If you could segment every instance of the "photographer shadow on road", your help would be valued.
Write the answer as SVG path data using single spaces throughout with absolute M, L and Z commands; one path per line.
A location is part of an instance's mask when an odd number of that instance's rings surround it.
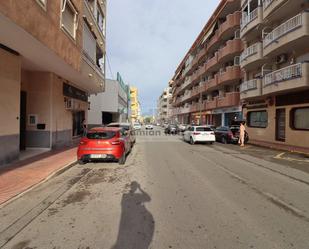
M 129 192 L 123 194 L 121 203 L 122 209 L 121 218 L 120 222 L 118 235 L 117 240 L 115 244 L 111 249 L 148 249 L 153 237 L 155 223 L 152 214 L 148 211 L 144 205 L 144 203 L 152 201 L 150 197 L 141 187 L 136 181 L 131 183 Z

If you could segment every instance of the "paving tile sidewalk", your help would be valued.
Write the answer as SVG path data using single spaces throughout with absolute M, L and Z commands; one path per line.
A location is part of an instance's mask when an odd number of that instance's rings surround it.
M 55 172 L 75 162 L 76 160 L 76 153 L 77 147 L 54 151 L 50 151 L 34 157 L 21 161 L 16 162 L 9 166 L 0 170 L 0 205 L 44 180 L 49 176 Z

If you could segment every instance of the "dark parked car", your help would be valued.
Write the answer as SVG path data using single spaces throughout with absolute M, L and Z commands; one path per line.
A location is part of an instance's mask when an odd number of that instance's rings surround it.
M 239 137 L 239 126 L 235 125 L 230 127 L 226 126 L 218 127 L 215 131 L 216 141 L 224 143 L 224 144 L 229 143 L 238 143 Z M 249 137 L 247 132 L 245 132 L 245 142 L 246 144 L 249 140 Z
M 178 127 L 176 125 L 170 124 L 172 125 L 168 125 L 165 129 L 165 134 L 177 134 L 178 132 Z

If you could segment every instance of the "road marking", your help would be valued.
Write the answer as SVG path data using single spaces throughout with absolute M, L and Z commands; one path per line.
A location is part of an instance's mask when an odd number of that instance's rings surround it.
M 273 158 L 276 159 L 277 159 L 289 161 L 304 162 L 309 163 L 309 160 L 307 159 L 303 159 L 303 160 L 301 159 L 297 159 L 289 157 L 282 157 L 287 153 L 285 152 L 281 153 L 280 153 Z

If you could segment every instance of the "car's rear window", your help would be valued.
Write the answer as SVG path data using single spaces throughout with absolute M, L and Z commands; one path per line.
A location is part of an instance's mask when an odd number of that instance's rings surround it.
M 123 129 L 127 131 L 130 130 L 130 126 L 126 126 L 124 125 L 120 127 L 124 128 Z
M 229 128 L 233 131 L 239 131 L 240 127 L 236 126 Z
M 99 131 L 97 132 L 91 132 L 87 133 L 87 138 L 90 139 L 102 139 L 104 140 L 112 138 L 116 136 L 116 132 L 114 131 Z
M 119 128 L 119 127 L 124 129 L 125 130 L 130 130 L 130 126 L 126 125 L 113 124 L 111 125 L 106 126 L 108 127 L 112 127 Z
M 212 131 L 212 129 L 208 127 L 196 127 L 196 131 L 204 132 L 203 131 L 205 132 L 210 131 Z

